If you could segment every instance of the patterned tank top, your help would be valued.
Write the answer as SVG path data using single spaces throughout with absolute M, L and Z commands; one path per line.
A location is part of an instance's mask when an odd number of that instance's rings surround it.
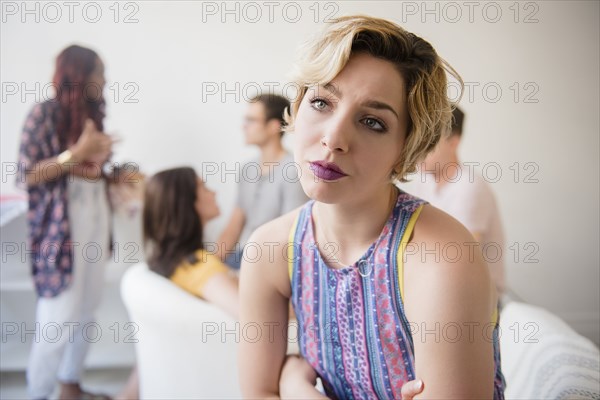
M 298 322 L 298 333 L 300 352 L 321 378 L 326 394 L 332 399 L 400 399 L 403 384 L 415 378 L 413 340 L 403 305 L 403 253 L 420 212 L 427 202 L 400 190 L 396 204 L 378 239 L 354 265 L 338 269 L 329 268 L 325 263 L 315 243 L 312 216 L 313 200 L 307 202 L 300 212 L 291 230 L 288 249 L 289 270 L 292 288 L 292 303 Z M 497 309 L 492 317 L 494 358 L 495 366 L 494 399 L 499 400 L 504 398 L 505 381 L 501 371 L 498 330 L 498 314 Z

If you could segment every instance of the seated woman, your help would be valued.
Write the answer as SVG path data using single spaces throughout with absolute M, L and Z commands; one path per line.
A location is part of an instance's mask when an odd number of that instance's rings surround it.
M 203 232 L 205 224 L 219 215 L 220 211 L 215 199 L 215 193 L 209 189 L 192 168 L 182 167 L 163 171 L 153 175 L 146 185 L 143 218 L 143 230 L 147 263 L 151 270 L 169 279 L 186 291 L 220 307 L 234 318 L 238 319 L 238 279 L 229 273 L 229 268 L 216 256 L 206 251 L 203 240 Z
M 206 251 L 203 240 L 203 230 L 206 223 L 220 214 L 215 199 L 215 193 L 209 190 L 193 169 L 188 167 L 179 167 L 159 172 L 150 178 L 146 184 L 144 199 L 143 224 L 144 241 L 146 248 L 146 260 L 151 270 L 169 279 L 184 290 L 218 306 L 234 318 L 238 319 L 239 309 L 238 279 L 230 273 L 230 269 L 222 263 L 218 257 Z M 124 389 L 116 398 L 121 399 L 139 399 L 139 382 L 136 368 L 134 368 Z
M 429 42 L 386 20 L 362 16 L 348 16 L 334 20 L 300 56 L 294 81 L 300 90 L 289 117 L 289 129 L 293 131 L 295 161 L 300 167 L 302 187 L 311 200 L 305 205 L 258 228 L 249 239 L 270 256 L 251 263 L 243 261 L 240 278 L 240 325 L 281 326 L 287 322 L 290 298 L 298 321 L 300 353 L 322 380 L 327 397 L 341 399 L 397 399 L 403 397 L 403 384 L 418 377 L 424 382 L 423 398 L 503 399 L 505 383 L 500 367 L 497 298 L 486 264 L 474 238 L 458 221 L 422 200 L 398 189 L 394 181 L 404 179 L 436 144 L 450 126 L 452 105 L 447 95 L 447 72 L 461 82 L 460 76 L 439 56 Z M 248 398 L 281 398 L 280 381 L 286 369 L 286 335 L 264 335 L 255 340 L 241 340 L 239 366 L 243 395 Z M 310 381 L 302 395 L 305 399 L 321 397 Z M 288 250 L 268 253 L 269 248 Z

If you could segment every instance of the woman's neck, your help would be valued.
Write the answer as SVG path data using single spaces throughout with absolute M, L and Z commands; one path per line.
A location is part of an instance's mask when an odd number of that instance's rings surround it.
M 336 251 L 327 252 L 334 255 L 340 265 L 349 265 L 357 260 L 379 236 L 393 209 L 396 202 L 399 189 L 391 183 L 364 200 L 350 203 L 328 204 L 319 202 L 315 203 L 313 212 L 314 222 L 315 239 L 322 250 L 325 243 L 333 244 Z M 337 266 L 333 262 L 331 266 Z

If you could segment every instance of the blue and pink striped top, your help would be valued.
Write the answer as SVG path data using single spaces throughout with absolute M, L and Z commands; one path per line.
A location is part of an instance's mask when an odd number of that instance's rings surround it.
M 403 289 L 402 254 L 420 212 L 427 202 L 401 190 L 394 208 L 378 239 L 354 265 L 338 269 L 327 267 L 315 242 L 312 218 L 313 200 L 307 202 L 300 212 L 290 233 L 290 243 L 289 265 L 292 290 L 292 304 L 298 320 L 300 350 L 302 355 L 318 374 L 329 397 L 336 399 L 400 399 L 403 384 L 415 378 L 413 340 L 403 306 L 402 293 Z M 505 383 L 501 370 L 498 334 L 498 315 L 496 310 L 492 319 L 494 325 L 493 340 L 495 367 L 494 399 L 503 399 Z

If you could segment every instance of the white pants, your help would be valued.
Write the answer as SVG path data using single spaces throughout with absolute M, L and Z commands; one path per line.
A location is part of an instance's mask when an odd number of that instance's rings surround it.
M 33 342 L 27 370 L 28 393 L 31 399 L 49 398 L 54 390 L 57 379 L 66 383 L 80 382 L 84 361 L 91 339 L 96 340 L 97 330 L 94 326 L 94 314 L 101 300 L 105 267 L 110 256 L 110 211 L 103 180 L 94 182 L 71 176 L 68 183 L 68 215 L 72 240 L 75 244 L 73 255 L 73 275 L 71 284 L 55 298 L 38 298 L 36 313 L 36 336 Z

